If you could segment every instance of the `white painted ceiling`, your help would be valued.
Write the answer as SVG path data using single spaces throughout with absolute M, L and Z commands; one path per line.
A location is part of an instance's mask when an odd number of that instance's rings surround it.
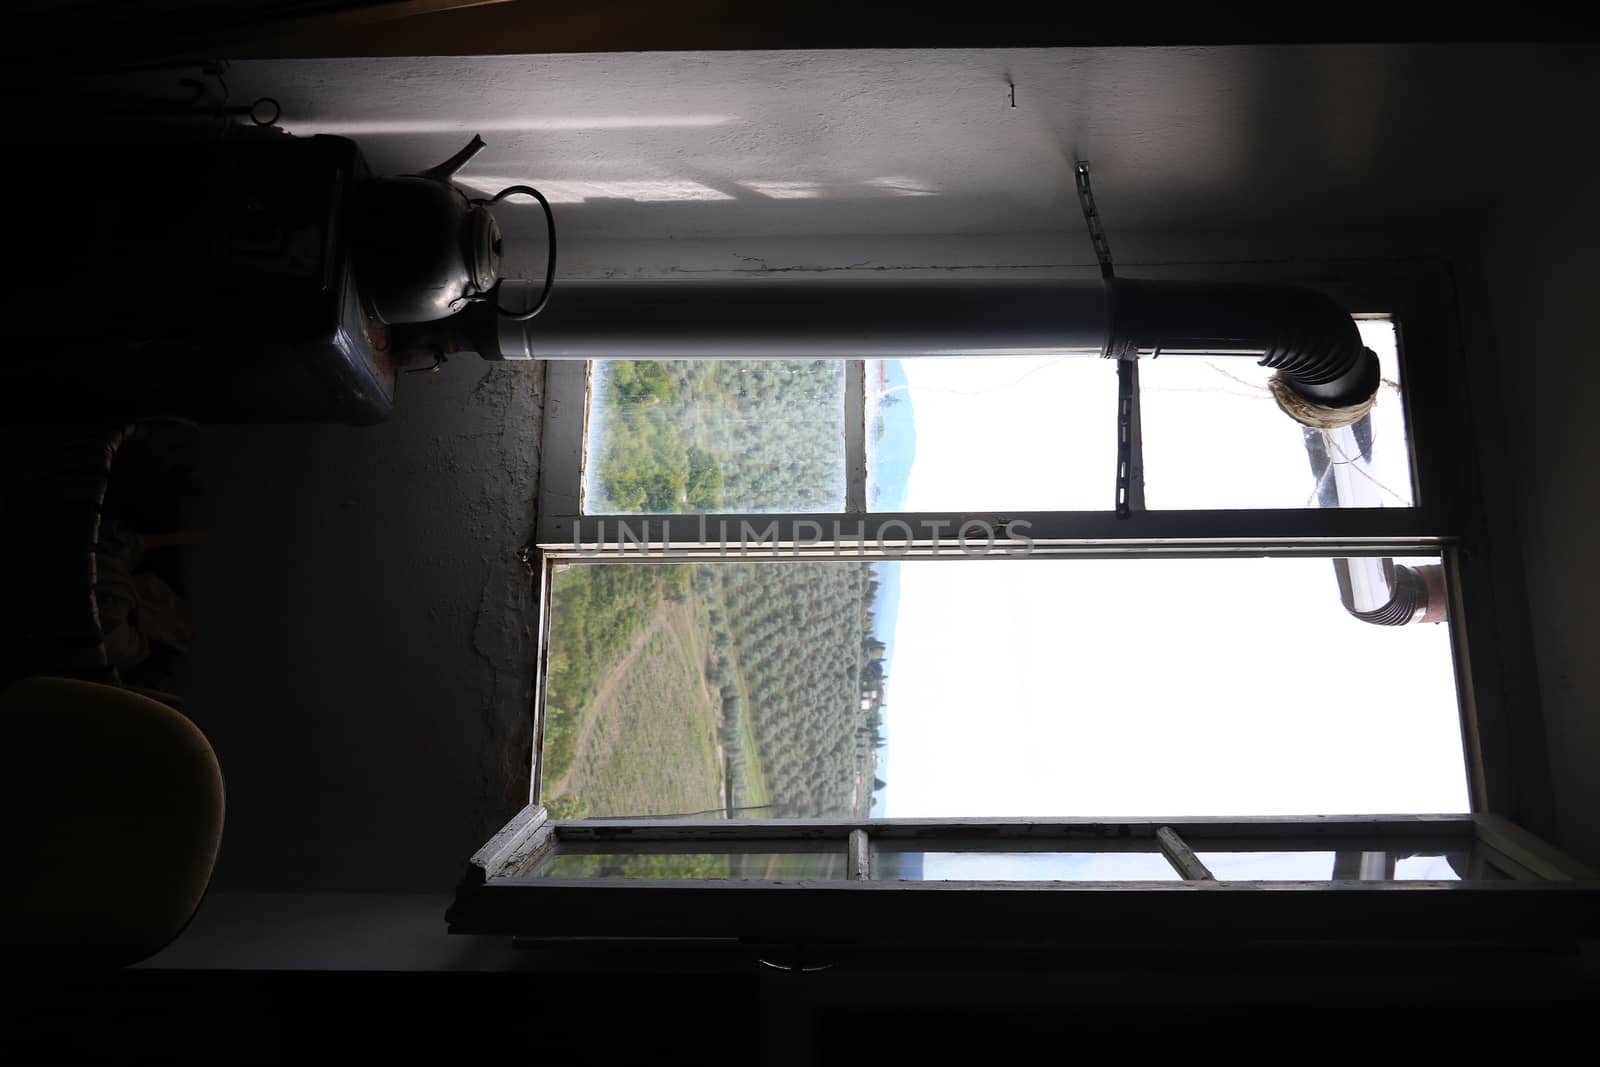
M 1202 229 L 1315 225 L 1435 225 L 1479 220 L 1517 170 L 1538 165 L 1546 142 L 1592 102 L 1594 47 L 1273 46 L 1228 48 L 587 54 L 472 58 L 263 61 L 236 64 L 230 75 L 236 100 L 267 93 L 280 99 L 291 131 L 344 133 L 359 139 L 379 172 L 411 171 L 442 160 L 476 131 L 490 144 L 461 177 L 483 188 L 529 181 L 553 195 L 567 237 L 657 239 L 750 235 L 1011 233 L 1080 228 L 1068 161 L 1088 156 L 1106 223 L 1116 229 Z

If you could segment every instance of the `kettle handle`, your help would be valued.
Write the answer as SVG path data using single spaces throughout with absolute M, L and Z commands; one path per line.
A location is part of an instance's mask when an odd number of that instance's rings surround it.
M 498 302 L 498 290 L 504 279 L 497 279 L 489 294 L 499 315 L 511 321 L 524 322 L 532 319 L 544 310 L 550 299 L 557 265 L 557 237 L 553 211 L 546 197 L 532 186 L 514 185 L 502 189 L 492 197 L 471 199 L 470 203 L 476 206 L 489 206 L 511 195 L 528 195 L 535 199 L 543 209 L 547 227 L 547 267 L 543 289 L 539 299 L 531 309 L 521 312 L 508 312 Z

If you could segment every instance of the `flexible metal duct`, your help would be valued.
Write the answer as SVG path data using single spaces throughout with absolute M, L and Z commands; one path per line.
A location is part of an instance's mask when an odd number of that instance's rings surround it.
M 1432 564 L 1414 567 L 1383 557 L 1351 557 L 1332 560 L 1342 602 L 1349 614 L 1362 621 L 1380 625 L 1404 625 L 1415 622 L 1439 622 L 1447 618 L 1447 597 L 1442 565 Z M 1304 428 L 1303 436 L 1320 507 L 1376 507 L 1382 504 L 1375 482 L 1363 468 L 1370 460 L 1373 440 L 1369 415 L 1350 426 L 1328 431 Z
M 1397 626 L 1417 622 L 1442 622 L 1446 615 L 1443 569 L 1438 563 L 1415 567 L 1395 563 L 1389 558 L 1354 557 L 1334 559 L 1334 563 L 1342 601 L 1352 616 L 1365 622 L 1381 625 Z M 1362 609 L 1358 604 L 1375 602 L 1377 606 Z

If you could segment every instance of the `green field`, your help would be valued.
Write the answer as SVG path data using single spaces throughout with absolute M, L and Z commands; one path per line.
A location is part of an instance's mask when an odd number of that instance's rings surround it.
M 878 710 L 862 693 L 882 676 L 871 648 L 873 576 L 869 565 L 851 561 L 750 563 L 574 565 L 554 574 L 540 797 L 555 819 L 691 815 L 702 818 L 844 817 L 864 814 L 869 803 Z
M 631 647 L 604 673 L 595 696 L 582 710 L 575 728 L 574 752 L 568 770 L 542 788 L 545 798 L 567 798 L 550 806 L 563 817 L 597 817 L 721 810 L 723 767 L 716 745 L 721 703 L 708 691 L 704 679 L 705 648 L 703 610 L 694 598 L 678 602 L 660 601 L 635 635 Z

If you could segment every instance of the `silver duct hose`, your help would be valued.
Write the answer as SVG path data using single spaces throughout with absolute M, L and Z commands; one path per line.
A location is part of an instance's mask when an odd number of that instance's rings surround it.
M 1333 560 L 1341 601 L 1354 618 L 1378 625 L 1404 625 L 1416 622 L 1439 622 L 1447 618 L 1447 599 L 1442 566 L 1435 563 L 1413 568 L 1384 557 L 1341 557 Z M 1316 486 L 1319 507 L 1380 507 L 1381 499 L 1371 467 L 1372 443 L 1371 419 L 1369 414 L 1352 425 L 1330 430 L 1301 429 Z

